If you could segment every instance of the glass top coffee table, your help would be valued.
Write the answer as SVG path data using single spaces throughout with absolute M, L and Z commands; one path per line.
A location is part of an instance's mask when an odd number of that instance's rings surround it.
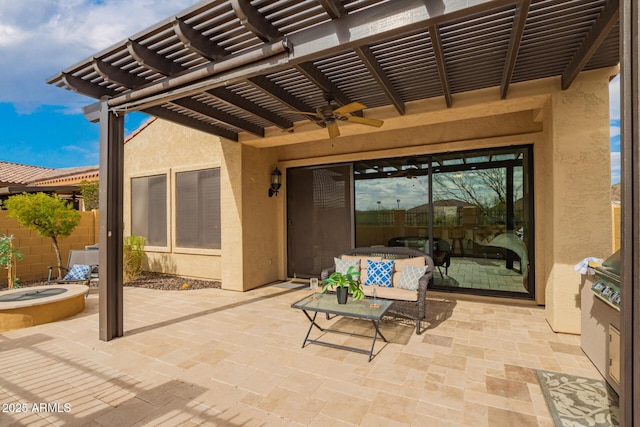
M 353 351 L 369 355 L 369 362 L 373 357 L 373 352 L 376 340 L 378 336 L 386 342 L 388 342 L 379 329 L 379 324 L 381 319 L 393 304 L 393 300 L 373 299 L 365 299 L 357 301 L 351 299 L 345 304 L 338 304 L 337 299 L 335 294 L 328 294 L 314 293 L 292 304 L 291 308 L 301 309 L 310 322 L 310 325 L 302 345 L 303 349 L 309 343 L 316 344 Z M 316 322 L 317 313 L 325 313 L 329 315 L 349 317 L 359 319 L 371 320 L 374 326 L 375 331 L 373 336 L 352 333 L 320 327 Z M 336 344 L 316 339 L 310 339 L 309 336 L 314 326 L 322 332 L 330 332 L 346 334 L 368 338 L 372 338 L 372 344 L 370 349 L 366 349 Z

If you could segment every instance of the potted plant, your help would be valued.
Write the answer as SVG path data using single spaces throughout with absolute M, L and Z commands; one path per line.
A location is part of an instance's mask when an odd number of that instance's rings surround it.
M 352 298 L 355 300 L 360 300 L 364 298 L 364 293 L 359 280 L 360 273 L 352 266 L 350 266 L 346 273 L 335 272 L 329 276 L 329 278 L 325 280 L 326 283 L 321 291 L 324 293 L 330 288 L 336 288 L 336 293 L 339 304 L 346 304 L 349 292 L 352 293 Z

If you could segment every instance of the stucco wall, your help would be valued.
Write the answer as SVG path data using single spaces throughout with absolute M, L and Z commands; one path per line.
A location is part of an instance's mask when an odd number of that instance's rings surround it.
M 189 277 L 220 279 L 222 250 L 193 251 L 175 250 L 175 234 L 171 225 L 175 217 L 175 199 L 173 187 L 176 172 L 223 166 L 220 138 L 161 120 L 153 120 L 125 143 L 124 179 L 124 236 L 131 235 L 131 178 L 161 174 L 167 174 L 167 194 L 168 210 L 167 214 L 168 230 L 166 247 L 146 247 L 147 264 L 144 268 L 162 272 L 181 275 Z
M 286 193 L 282 192 L 272 198 L 268 198 L 268 190 L 270 186 L 270 175 L 276 165 L 276 157 L 274 153 L 243 145 L 242 179 L 243 183 L 243 241 L 245 265 L 243 270 L 245 275 L 243 289 L 249 289 L 283 278 L 284 245 L 281 238 L 284 234 L 278 215 L 278 207 Z
M 580 333 L 580 295 L 581 277 L 573 270 L 576 263 L 589 256 L 605 258 L 611 254 L 611 238 L 612 232 L 610 194 L 611 185 L 609 129 L 609 75 L 602 71 L 581 73 L 569 90 L 555 93 L 551 101 L 553 154 L 551 166 L 553 170 L 553 184 L 547 196 L 553 203 L 553 266 L 546 285 L 546 309 L 550 325 L 556 332 Z
M 146 247 L 147 260 L 146 269 L 190 277 L 220 280 L 225 289 L 244 291 L 283 277 L 279 267 L 282 263 L 278 234 L 282 232 L 276 225 L 277 203 L 267 197 L 271 171 L 275 165 L 275 158 L 257 149 L 161 120 L 154 120 L 125 144 L 125 159 L 124 208 L 125 236 L 131 234 L 131 178 L 159 174 L 167 174 L 168 226 L 168 243 L 166 247 Z M 219 166 L 221 173 L 221 228 L 222 248 L 218 250 L 188 250 L 176 248 L 174 227 L 175 211 L 175 198 L 174 185 L 176 172 L 200 169 Z

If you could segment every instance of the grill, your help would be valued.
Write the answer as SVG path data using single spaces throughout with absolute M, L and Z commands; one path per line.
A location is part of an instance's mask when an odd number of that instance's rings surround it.
M 621 268 L 620 251 L 618 251 L 606 259 L 602 266 L 596 267 L 596 279 L 591 289 L 599 299 L 619 310 L 621 298 L 620 291 L 620 272 Z
M 584 286 L 581 293 L 581 347 L 615 392 L 619 394 L 620 374 L 620 298 L 620 275 L 621 269 L 620 250 L 605 260 L 601 266 L 595 268 L 594 284 L 590 287 Z

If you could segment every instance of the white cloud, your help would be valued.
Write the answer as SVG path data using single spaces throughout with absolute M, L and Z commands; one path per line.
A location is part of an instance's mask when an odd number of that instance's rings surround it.
M 610 152 L 611 172 L 611 182 L 612 184 L 620 182 L 621 178 L 621 152 Z
M 13 103 L 19 111 L 29 112 L 41 105 L 62 105 L 77 111 L 82 106 L 90 103 L 92 99 L 45 84 L 47 78 L 95 53 L 116 43 L 192 5 L 194 0 L 105 0 L 100 2 L 87 0 L 32 0 L 26 1 L 0 0 L 0 102 Z
M 610 101 L 610 119 L 614 121 L 620 121 L 620 76 L 618 75 L 611 81 L 609 85 Z
M 613 138 L 619 136 L 620 136 L 621 129 L 620 126 L 612 123 L 611 125 L 610 123 L 610 137 Z

